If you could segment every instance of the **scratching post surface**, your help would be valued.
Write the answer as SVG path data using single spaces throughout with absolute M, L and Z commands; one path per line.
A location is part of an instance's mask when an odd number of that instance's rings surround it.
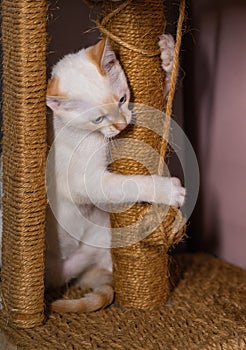
M 179 256 L 178 263 L 182 272 L 182 277 L 174 291 L 171 293 L 169 303 L 157 310 L 143 310 L 119 308 L 113 306 L 95 313 L 85 314 L 62 314 L 52 313 L 44 326 L 24 330 L 14 329 L 8 326 L 0 311 L 0 330 L 5 333 L 13 344 L 17 345 L 17 349 L 34 350 L 52 350 L 117 349 L 121 350 L 132 349 L 141 349 L 145 350 L 156 349 L 181 350 L 245 350 L 246 342 L 246 272 L 211 256 L 210 255 L 193 255 Z M 67 297 L 81 297 L 81 291 L 69 288 Z
M 171 242 L 169 235 L 172 231 L 172 227 L 175 217 L 179 212 L 174 208 L 170 208 L 166 218 L 163 223 L 150 205 L 146 204 L 135 204 L 134 206 L 120 213 L 111 213 L 112 237 L 112 251 L 114 278 L 114 285 L 118 305 L 147 309 L 154 309 L 166 302 L 169 290 L 168 277 L 168 259 L 167 250 L 175 241 Z M 159 0 L 150 1 L 141 1 L 126 1 L 117 6 L 108 1 L 104 1 L 104 17 L 98 25 L 99 29 L 111 39 L 111 43 L 117 54 L 125 72 L 130 85 L 132 102 L 152 107 L 159 111 L 164 111 L 164 85 L 165 77 L 161 67 L 160 54 L 158 47 L 159 36 L 164 32 L 165 22 L 163 8 L 163 1 Z M 124 144 L 120 143 L 120 159 L 117 159 L 117 147 L 113 148 L 111 153 L 116 160 L 111 165 L 112 170 L 125 174 L 142 174 L 146 175 L 158 173 L 158 165 L 160 157 L 143 151 L 143 143 L 158 152 L 165 153 L 166 143 L 153 129 L 163 129 L 163 121 L 158 116 L 158 112 L 153 116 L 150 125 L 148 119 L 148 113 L 140 107 L 140 112 L 136 107 L 137 125 L 131 126 L 120 135 L 120 139 L 127 139 Z M 154 222 L 154 226 L 149 237 L 143 240 L 146 236 L 143 231 Z M 132 244 L 126 244 L 129 236 L 141 238 Z M 180 240 L 184 231 L 177 233 Z M 148 215 L 149 221 L 143 218 Z M 163 206 L 163 212 L 168 211 Z M 122 239 L 119 245 L 118 239 Z
M 20 1 L 8 0 L 2 0 L 2 7 L 3 83 L 3 212 L 3 238 L 2 295 L 3 311 L 6 322 L 18 327 L 29 328 L 41 323 L 43 319 L 44 301 L 43 303 L 44 284 L 43 280 L 44 263 L 43 259 L 44 247 L 45 207 L 46 206 L 45 191 L 46 122 L 45 92 L 46 84 L 46 0 L 35 1 L 25 0 Z

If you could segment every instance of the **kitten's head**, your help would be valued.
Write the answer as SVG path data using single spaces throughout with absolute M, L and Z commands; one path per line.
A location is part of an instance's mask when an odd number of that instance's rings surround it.
M 49 81 L 47 90 L 46 103 L 53 111 L 55 116 L 62 119 L 64 123 L 69 123 L 75 127 L 93 131 L 99 131 L 106 137 L 112 137 L 116 135 L 130 123 L 131 119 L 131 113 L 128 106 L 130 95 L 125 75 L 109 43 L 108 39 L 103 39 L 95 45 L 76 53 L 67 55 L 56 64 L 52 71 L 52 77 Z

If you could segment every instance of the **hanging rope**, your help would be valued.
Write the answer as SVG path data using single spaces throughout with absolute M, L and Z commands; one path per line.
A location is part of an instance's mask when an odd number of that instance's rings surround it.
M 165 156 L 166 148 L 166 141 L 168 140 L 168 136 L 170 128 L 170 124 L 172 112 L 174 96 L 175 95 L 176 85 L 179 67 L 179 59 L 182 37 L 182 32 L 183 24 L 185 17 L 185 0 L 181 0 L 179 10 L 179 16 L 176 33 L 176 41 L 174 53 L 172 73 L 170 83 L 170 89 L 168 94 L 167 101 L 165 108 L 165 112 L 166 116 L 164 126 L 164 132 L 162 137 L 162 141 L 160 151 L 160 160 L 158 168 L 158 175 L 163 175 L 163 164 Z
M 107 36 L 116 43 L 128 49 L 137 53 L 151 57 L 156 56 L 160 54 L 160 49 L 152 50 L 152 51 L 141 48 L 140 50 L 136 45 L 133 45 L 123 40 L 118 36 L 113 34 L 110 30 L 107 30 L 105 26 L 110 22 L 110 20 L 123 10 L 128 6 L 129 6 L 132 1 L 133 0 L 127 0 L 106 16 L 103 19 L 101 23 L 99 22 L 101 21 L 96 21 L 96 24 L 99 30 Z

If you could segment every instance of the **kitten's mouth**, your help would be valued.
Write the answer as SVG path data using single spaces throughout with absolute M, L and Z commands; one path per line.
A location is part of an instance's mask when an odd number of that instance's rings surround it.
M 112 124 L 112 128 L 114 129 L 106 132 L 104 131 L 103 133 L 106 138 L 113 138 L 118 135 L 120 134 L 120 132 L 124 130 L 128 125 L 127 123 L 118 123 L 116 124 Z

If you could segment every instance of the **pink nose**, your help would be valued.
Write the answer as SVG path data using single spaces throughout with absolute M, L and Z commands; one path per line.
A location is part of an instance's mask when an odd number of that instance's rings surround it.
M 121 131 L 125 129 L 127 125 L 127 123 L 115 123 L 114 126 L 117 130 Z

